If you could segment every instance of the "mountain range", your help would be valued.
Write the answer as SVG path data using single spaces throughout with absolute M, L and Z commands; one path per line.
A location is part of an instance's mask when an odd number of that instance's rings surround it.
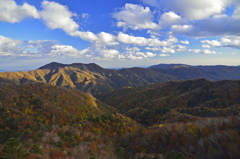
M 191 79 L 203 78 L 214 81 L 228 79 L 240 79 L 240 67 L 232 66 L 193 66 L 181 64 L 163 64 L 147 67 L 149 68 L 142 68 L 138 67 L 119 69 L 121 70 L 107 69 L 103 68 L 98 65 L 93 63 L 87 64 L 78 63 L 68 64 L 64 64 L 53 62 L 43 66 L 38 69 L 26 72 L 22 71 L 16 72 L 4 72 L 0 73 L 0 77 L 6 80 L 16 83 L 39 82 L 47 83 L 58 86 L 62 86 L 67 88 L 76 89 L 94 94 L 108 92 L 126 87 L 130 87 L 135 88 L 150 84 L 155 83 L 172 80 L 175 81 Z
M 43 158 L 47 159 L 60 158 L 77 158 L 92 159 L 96 158 L 103 159 L 181 159 L 188 158 L 207 159 L 211 158 L 226 159 L 240 159 L 240 92 L 239 67 L 231 66 L 192 66 L 181 64 L 156 65 L 148 68 L 128 68 L 117 70 L 103 68 L 95 64 L 83 64 L 79 63 L 69 64 L 63 64 L 54 62 L 41 67 L 39 69 L 26 72 L 22 71 L 16 72 L 0 72 L 0 158 L 10 158 L 18 155 L 17 159 L 28 155 L 28 158 Z M 10 144 L 16 144 L 15 149 Z

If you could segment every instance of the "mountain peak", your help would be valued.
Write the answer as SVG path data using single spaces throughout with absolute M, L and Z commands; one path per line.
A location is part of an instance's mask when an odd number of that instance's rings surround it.
M 40 69 L 55 69 L 56 68 L 68 66 L 65 64 L 60 63 L 56 62 L 52 62 L 50 63 L 45 65 L 39 68 Z
M 92 71 L 96 70 L 100 70 L 105 69 L 100 66 L 94 63 L 85 64 L 81 63 L 80 63 L 64 64 L 56 62 L 52 62 L 50 63 L 45 65 L 41 67 L 38 68 L 41 69 L 51 69 L 62 68 L 68 66 L 76 68 L 83 70 L 88 70 Z

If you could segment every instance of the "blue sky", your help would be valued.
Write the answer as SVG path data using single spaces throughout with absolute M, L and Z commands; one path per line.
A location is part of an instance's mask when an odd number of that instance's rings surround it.
M 104 0 L 106 1 L 92 0 L 85 1 L 73 0 L 69 1 L 63 0 L 48 1 L 24 0 L 0 0 L 0 70 L 8 71 L 27 70 L 35 69 L 45 64 L 53 61 L 64 63 L 96 63 L 106 68 L 132 67 L 135 66 L 143 67 L 163 63 L 181 63 L 193 65 L 240 65 L 240 1 L 236 0 L 203 0 L 199 1 L 187 0 L 113 0 Z

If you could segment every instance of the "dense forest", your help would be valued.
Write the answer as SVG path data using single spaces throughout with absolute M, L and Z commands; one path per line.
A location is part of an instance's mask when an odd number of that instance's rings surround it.
M 35 145 L 37 145 L 43 155 L 31 153 L 30 155 L 34 157 L 47 158 L 69 157 L 76 158 L 81 155 L 84 158 L 94 157 L 101 158 L 115 158 L 113 142 L 118 138 L 129 132 L 131 132 L 139 128 L 140 124 L 137 123 L 129 118 L 117 113 L 117 110 L 96 100 L 92 95 L 81 92 L 77 90 L 70 90 L 63 88 L 42 84 L 5 85 L 0 85 L 0 110 L 1 114 L 0 119 L 0 144 L 4 145 L 12 138 L 20 140 L 24 150 L 28 151 Z M 5 155 L 4 147 L 0 151 L 0 155 Z
M 0 158 L 15 159 L 35 159 L 39 158 L 48 159 L 59 158 L 108 159 L 119 159 L 123 158 L 130 159 L 226 159 L 240 159 L 240 84 L 240 80 L 228 80 L 212 81 L 202 78 L 187 80 L 184 74 L 178 76 L 168 73 L 176 69 L 188 69 L 193 67 L 186 65 L 161 65 L 146 69 L 136 68 L 118 70 L 110 70 L 104 69 L 94 64 L 83 65 L 77 64 L 66 65 L 57 63 L 51 63 L 35 71 L 12 73 L 1 73 L 0 82 Z M 197 68 L 197 69 L 213 71 L 211 67 Z M 80 86 L 81 82 L 76 83 L 81 79 L 89 84 Z M 218 65 L 219 70 L 227 68 Z M 158 82 L 161 78 L 166 80 Z M 93 95 L 87 92 L 95 93 Z

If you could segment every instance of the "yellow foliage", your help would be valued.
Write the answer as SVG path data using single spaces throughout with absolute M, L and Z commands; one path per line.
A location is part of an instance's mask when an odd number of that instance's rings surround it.
M 32 131 L 28 128 L 27 127 L 27 132 L 30 133 Z

